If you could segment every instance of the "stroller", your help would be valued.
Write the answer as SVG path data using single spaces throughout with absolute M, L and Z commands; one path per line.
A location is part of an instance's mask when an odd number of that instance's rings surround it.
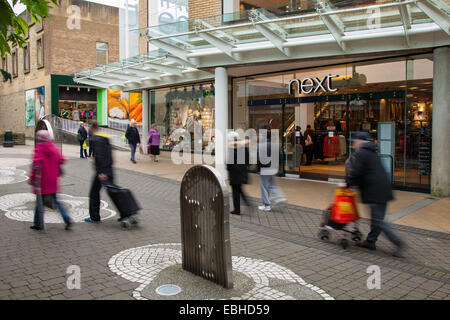
M 340 239 L 340 244 L 344 250 L 349 246 L 349 238 L 355 242 L 360 242 L 363 234 L 359 231 L 357 221 L 359 218 L 356 205 L 356 194 L 349 189 L 343 188 L 337 188 L 334 202 L 323 214 L 323 220 L 320 226 L 319 233 L 318 235 L 320 239 L 326 241 L 330 239 L 332 234 L 338 239 Z

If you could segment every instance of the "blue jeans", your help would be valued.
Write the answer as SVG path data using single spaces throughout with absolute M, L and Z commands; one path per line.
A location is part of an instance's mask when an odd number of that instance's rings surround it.
M 57 209 L 60 213 L 63 219 L 66 224 L 72 221 L 70 217 L 67 213 L 63 205 L 58 201 L 56 193 L 53 194 L 43 195 L 37 195 L 35 211 L 34 218 L 34 226 L 44 229 L 44 216 L 45 208 L 43 196 L 51 197 L 52 200 Z
M 271 194 L 274 199 L 279 199 L 284 198 L 284 195 L 281 190 L 275 183 L 275 176 L 271 175 L 260 175 L 260 185 L 261 191 L 262 201 L 264 205 L 269 205 L 271 204 L 270 200 L 270 196 Z
M 131 160 L 134 161 L 135 161 L 136 146 L 138 145 L 136 145 L 130 144 L 129 147 L 130 145 L 131 155 Z
M 371 212 L 371 229 L 367 237 L 367 242 L 374 243 L 376 242 L 382 231 L 391 242 L 398 246 L 403 244 L 404 242 L 390 227 L 388 223 L 384 220 L 386 212 L 386 204 L 376 204 L 372 203 L 374 204 L 370 204 Z

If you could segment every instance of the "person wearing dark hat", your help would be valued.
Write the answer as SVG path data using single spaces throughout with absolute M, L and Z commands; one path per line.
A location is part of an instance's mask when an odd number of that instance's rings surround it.
M 357 243 L 358 246 L 372 250 L 376 250 L 376 242 L 382 231 L 391 242 L 395 244 L 397 248 L 393 255 L 399 257 L 403 257 L 402 252 L 405 246 L 405 242 L 396 234 L 384 220 L 386 212 L 387 203 L 394 199 L 390 180 L 386 171 L 382 165 L 381 161 L 376 151 L 376 146 L 372 141 L 372 137 L 366 132 L 358 132 L 352 138 L 352 146 L 356 152 L 346 160 L 346 187 L 357 186 L 360 190 L 362 202 L 368 204 L 371 210 L 371 226 L 370 231 L 365 241 Z

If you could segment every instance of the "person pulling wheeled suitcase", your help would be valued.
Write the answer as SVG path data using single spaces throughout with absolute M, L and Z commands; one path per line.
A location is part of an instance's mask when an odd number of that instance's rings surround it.
M 127 228 L 129 225 L 129 223 L 134 224 L 139 224 L 136 216 L 141 208 L 132 193 L 129 189 L 118 186 L 114 184 L 106 184 L 105 186 L 108 194 L 119 212 L 120 217 L 117 221 L 121 222 L 122 227 Z

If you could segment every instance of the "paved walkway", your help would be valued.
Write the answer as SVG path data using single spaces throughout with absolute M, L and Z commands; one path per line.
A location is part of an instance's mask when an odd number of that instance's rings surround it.
M 170 166 L 166 160 L 153 164 L 138 157 L 139 164 L 132 166 L 127 153 L 115 151 L 117 183 L 132 189 L 144 209 L 140 215 L 141 222 L 139 226 L 126 231 L 120 229 L 115 217 L 108 218 L 108 210 L 116 210 L 103 190 L 105 220 L 99 224 L 76 223 L 72 231 L 65 231 L 62 224 L 47 223 L 45 232 L 36 232 L 29 229 L 33 204 L 28 195 L 30 189 L 23 177 L 28 169 L 27 160 L 30 156 L 30 146 L 17 146 L 11 149 L 2 149 L 0 155 L 0 175 L 11 177 L 16 180 L 4 179 L 5 184 L 0 184 L 0 240 L 3 245 L 0 255 L 0 299 L 153 299 L 155 283 L 172 280 L 176 283 L 176 277 L 169 277 L 175 270 L 180 247 L 179 189 L 184 167 L 170 171 L 160 170 Z M 287 185 L 297 181 L 289 181 L 283 186 L 290 203 L 275 208 L 271 213 L 260 212 L 252 208 L 245 208 L 242 217 L 231 216 L 231 240 L 234 270 L 239 272 L 235 280 L 248 287 L 249 292 L 238 292 L 238 298 L 249 299 L 323 299 L 450 299 L 450 251 L 450 234 L 397 224 L 393 227 L 411 245 L 404 259 L 393 258 L 390 254 L 393 247 L 382 235 L 376 252 L 370 252 L 352 245 L 346 250 L 341 249 L 334 239 L 325 243 L 316 237 L 321 218 L 321 205 L 327 203 L 331 197 L 325 194 L 322 203 L 308 207 L 295 197 L 292 201 Z M 86 214 L 86 199 L 93 172 L 89 160 L 71 158 L 67 163 L 62 181 L 62 196 L 72 215 L 78 212 Z M 435 214 L 447 199 L 435 200 L 422 208 L 417 204 L 426 200 L 427 195 L 413 194 L 411 199 L 401 193 L 399 209 L 391 213 L 398 221 L 432 208 L 431 213 Z M 69 290 L 66 285 L 68 278 L 67 268 L 72 265 L 80 266 L 81 274 L 81 289 Z M 381 289 L 367 289 L 368 276 L 367 267 L 377 265 L 381 271 Z M 77 147 L 63 146 L 65 156 L 77 155 Z M 360 229 L 365 235 L 369 227 L 367 219 L 360 219 Z M 184 299 L 198 299 L 192 291 L 184 290 Z M 244 270 L 239 266 L 243 260 L 255 271 Z M 219 297 L 221 288 L 208 288 Z M 409 208 L 416 204 L 417 210 L 409 213 Z M 319 184 L 324 188 L 334 188 L 326 184 Z M 258 283 L 261 277 L 269 280 Z M 258 203 L 257 193 L 253 203 Z M 182 287 L 189 284 L 179 282 Z
M 387 211 L 388 219 L 397 224 L 416 227 L 434 231 L 450 233 L 450 198 L 435 198 L 428 194 L 394 190 L 395 201 L 389 203 Z M 332 200 L 337 184 L 325 182 L 284 178 L 278 178 L 278 184 L 286 195 L 287 203 L 303 207 L 323 210 L 327 208 Z M 131 164 L 129 152 L 114 150 L 115 166 L 143 173 L 180 181 L 187 169 L 193 165 L 174 165 L 171 160 L 170 152 L 162 152 L 159 163 L 151 162 L 148 155 L 136 154 L 137 164 Z M 255 174 L 250 174 L 250 184 L 244 186 L 244 190 L 252 197 L 260 198 L 259 176 Z M 69 155 L 77 155 L 79 150 L 77 146 L 66 145 L 62 148 Z M 359 210 L 362 217 L 368 218 L 370 214 L 367 206 L 359 204 Z

